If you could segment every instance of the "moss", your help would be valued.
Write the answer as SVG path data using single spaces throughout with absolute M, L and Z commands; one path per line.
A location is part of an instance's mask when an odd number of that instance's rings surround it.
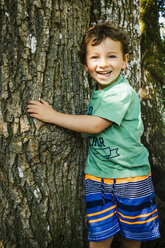
M 158 8 L 155 0 L 141 0 L 141 16 L 140 14 L 141 22 L 141 38 L 142 60 L 142 69 L 148 70 L 154 79 L 163 85 L 164 79 L 165 81 L 164 68 L 164 50 L 163 43 L 161 42 L 159 26 L 158 21 Z M 151 18 L 152 15 L 152 20 Z

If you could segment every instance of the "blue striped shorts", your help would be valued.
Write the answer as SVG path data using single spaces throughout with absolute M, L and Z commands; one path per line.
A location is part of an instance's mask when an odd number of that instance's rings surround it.
M 147 176 L 137 177 L 118 179 L 105 179 L 85 174 L 86 188 L 86 200 L 87 214 L 89 226 L 89 241 L 95 242 L 104 240 L 109 238 L 113 236 L 119 232 L 123 236 L 128 239 L 142 241 L 150 240 L 155 239 L 160 237 L 159 228 L 159 222 L 156 205 L 155 201 L 154 192 L 151 175 Z

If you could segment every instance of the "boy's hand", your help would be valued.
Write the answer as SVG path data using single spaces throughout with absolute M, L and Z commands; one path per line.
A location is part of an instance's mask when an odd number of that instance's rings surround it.
M 53 122 L 52 121 L 52 116 L 54 116 L 56 112 L 47 102 L 42 99 L 41 98 L 40 102 L 36 101 L 30 101 L 27 107 L 28 108 L 27 112 L 31 115 L 30 116 L 42 121 L 49 123 Z
M 28 109 L 27 111 L 30 115 L 30 116 L 45 122 L 54 124 L 74 131 L 79 132 L 92 133 L 96 134 L 102 131 L 108 127 L 112 124 L 112 122 L 103 118 L 97 116 L 81 115 L 73 115 L 65 114 L 55 111 L 47 102 L 42 99 L 41 98 L 40 102 L 36 101 L 30 101 L 28 105 Z

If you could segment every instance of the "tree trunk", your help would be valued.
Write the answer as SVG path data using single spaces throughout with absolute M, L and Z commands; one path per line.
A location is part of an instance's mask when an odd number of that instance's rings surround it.
M 130 49 L 132 54 L 127 74 L 131 84 L 138 90 L 140 86 L 140 75 L 139 8 L 139 0 L 126 1 L 114 0 L 91 1 L 87 0 L 81 1 L 61 0 L 57 1 L 45 0 L 0 0 L 0 43 L 1 53 L 0 62 L 1 66 L 0 77 L 0 93 L 1 97 L 0 106 L 0 184 L 0 247 L 23 248 L 62 248 L 87 247 L 87 223 L 85 215 L 84 188 L 84 166 L 87 153 L 86 136 L 69 131 L 59 127 L 48 124 L 29 118 L 26 111 L 27 104 L 30 99 L 37 100 L 44 97 L 57 111 L 74 114 L 85 114 L 85 101 L 89 96 L 91 89 L 91 79 L 88 80 L 78 59 L 77 52 L 82 35 L 89 26 L 99 21 L 111 21 L 127 31 L 130 39 Z
M 165 78 L 163 61 L 164 53 L 161 41 L 160 34 L 158 19 L 158 9 L 156 0 L 141 0 L 141 37 L 142 63 L 142 76 L 141 99 L 142 110 L 145 127 L 143 142 L 148 149 L 150 154 L 150 161 L 152 169 L 153 178 L 157 199 L 159 214 L 160 222 L 161 238 L 153 242 L 149 242 L 148 247 L 165 247 L 165 220 L 164 216 L 165 206 L 165 195 L 164 191 L 165 185 L 165 149 L 164 151 L 165 143 L 165 131 L 163 121 L 163 111 L 162 107 L 163 93 L 163 82 Z
M 1 62 L 1 133 L 1 188 L 1 223 L 0 238 L 5 244 L 9 242 L 15 247 L 58 247 L 81 247 L 86 241 L 87 226 L 84 218 L 85 212 L 83 181 L 83 171 L 86 154 L 86 147 L 85 140 L 81 134 L 74 133 L 55 126 L 31 119 L 27 114 L 27 104 L 30 99 L 37 100 L 43 97 L 59 111 L 75 114 L 83 113 L 85 98 L 87 98 L 87 91 L 84 85 L 84 78 L 81 66 L 77 61 L 77 46 L 82 34 L 89 25 L 90 11 L 90 1 L 54 1 L 21 1 L 1 1 L 1 47 L 2 51 Z

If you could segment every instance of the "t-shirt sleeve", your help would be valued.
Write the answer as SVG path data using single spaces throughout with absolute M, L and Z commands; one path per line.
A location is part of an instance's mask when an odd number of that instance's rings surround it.
M 122 86 L 118 87 L 118 86 L 106 92 L 100 96 L 100 102 L 94 112 L 93 115 L 101 117 L 109 120 L 116 123 L 116 124 L 120 125 L 131 103 L 131 99 L 132 99 L 131 95 L 131 91 L 129 87 L 125 87 L 124 85 L 121 87 Z

